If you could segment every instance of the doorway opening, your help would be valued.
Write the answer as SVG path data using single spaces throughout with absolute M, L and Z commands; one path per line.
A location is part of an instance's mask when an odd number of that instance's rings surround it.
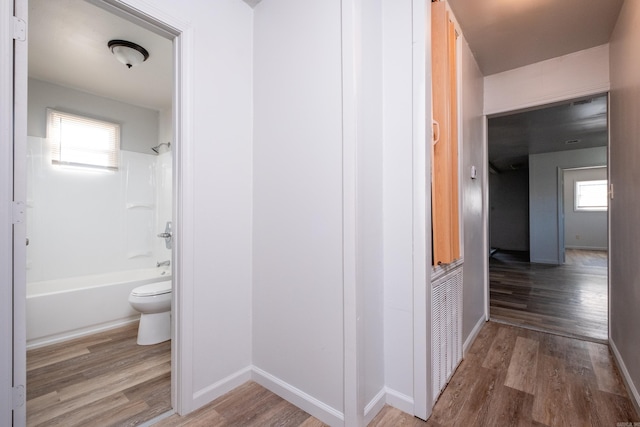
M 123 11 L 109 10 L 107 3 L 66 0 L 59 2 L 29 0 L 29 66 L 26 158 L 27 246 L 26 267 L 27 422 L 32 425 L 54 421 L 90 424 L 106 418 L 115 423 L 146 422 L 172 410 L 175 405 L 172 390 L 172 368 L 175 364 L 171 340 L 140 341 L 138 326 L 140 311 L 129 300 L 135 289 L 158 283 L 169 283 L 170 310 L 175 255 L 171 237 L 176 209 L 175 149 L 178 145 L 173 101 L 175 89 L 173 35 Z M 96 157 L 95 133 L 77 139 L 90 149 L 78 155 L 76 142 L 67 142 L 67 151 L 75 149 L 73 160 L 54 158 L 51 111 L 80 123 L 99 122 L 117 126 L 118 140 L 108 166 L 90 164 L 88 157 Z M 140 64 L 129 67 L 119 62 L 110 49 L 111 40 L 127 40 L 143 47 L 150 56 Z M 170 338 L 174 327 L 167 312 L 166 331 Z M 70 129 L 62 135 L 69 141 Z
M 608 240 L 606 207 L 581 209 L 578 204 L 579 195 L 575 192 L 581 183 L 592 181 L 604 182 L 606 200 L 608 129 L 607 94 L 573 100 L 529 110 L 509 113 L 488 119 L 489 198 L 490 249 L 489 260 L 489 310 L 491 319 L 563 335 L 597 341 L 606 341 L 608 337 L 608 281 L 607 254 Z

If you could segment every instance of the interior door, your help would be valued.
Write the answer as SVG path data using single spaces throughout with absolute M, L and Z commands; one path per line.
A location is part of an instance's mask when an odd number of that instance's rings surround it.
M 14 40 L 14 93 L 13 178 L 13 202 L 14 206 L 13 233 L 13 376 L 14 402 L 13 425 L 18 426 L 26 425 L 26 272 L 26 248 L 27 244 L 26 229 L 26 160 L 27 130 L 27 91 L 28 55 L 27 28 L 28 0 L 14 0 L 14 14 L 17 18 L 16 25 L 19 29 Z

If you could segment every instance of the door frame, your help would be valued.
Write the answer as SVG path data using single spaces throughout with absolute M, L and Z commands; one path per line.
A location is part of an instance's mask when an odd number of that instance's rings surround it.
M 565 262 L 565 223 L 564 200 L 564 173 L 566 169 L 558 166 L 557 173 L 557 212 L 558 256 L 558 265 L 563 265 Z
M 431 233 L 428 226 L 431 222 L 430 202 L 431 198 L 431 188 L 429 174 L 431 167 L 431 152 L 427 148 L 431 143 L 430 133 L 431 123 L 431 33 L 430 29 L 431 15 L 430 1 L 422 0 L 413 0 L 412 9 L 412 35 L 413 39 L 412 56 L 412 106 L 413 184 L 413 221 L 412 225 L 413 235 L 412 285 L 413 289 L 413 415 L 426 421 L 431 416 L 433 405 L 431 347 L 431 273 L 430 264 L 426 261 L 431 259 L 431 249 L 430 245 Z
M 173 40 L 174 59 L 173 64 L 174 81 L 173 86 L 173 201 L 174 247 L 172 258 L 174 287 L 173 287 L 171 403 L 174 411 L 183 414 L 192 410 L 193 398 L 192 394 L 193 374 L 190 368 L 193 323 L 185 314 L 193 301 L 192 289 L 193 251 L 185 242 L 192 242 L 194 236 L 193 221 L 182 221 L 184 212 L 193 212 L 194 199 L 193 186 L 193 147 L 192 99 L 193 95 L 193 61 L 194 55 L 193 31 L 190 25 L 142 0 L 88 0 L 94 4 Z M 18 384 L 26 385 L 26 316 L 24 310 L 26 295 L 26 269 L 14 276 L 12 266 L 16 263 L 23 263 L 25 256 L 18 253 L 16 257 L 10 246 L 14 240 L 14 208 L 12 203 L 14 190 L 24 204 L 25 191 L 20 195 L 20 189 L 26 181 L 25 167 L 16 166 L 14 175 L 14 156 L 22 158 L 26 166 L 26 89 L 27 75 L 25 46 L 24 57 L 18 56 L 25 66 L 13 68 L 13 40 L 8 41 L 6 37 L 12 37 L 13 21 L 13 3 L 3 0 L 1 4 L 3 37 L 0 43 L 0 57 L 3 65 L 0 69 L 0 90 L 3 106 L 1 111 L 13 111 L 15 116 L 23 119 L 14 128 L 12 115 L 0 115 L 0 134 L 7 143 L 0 146 L 2 172 L 0 224 L 0 242 L 8 242 L 0 247 L 0 280 L 7 285 L 0 286 L 0 304 L 2 315 L 0 330 L 3 341 L 12 342 L 14 347 L 0 350 L 0 374 L 3 381 L 0 397 L 0 424 L 21 426 L 26 424 L 26 404 L 12 416 L 12 387 L 4 387 L 4 377 L 15 377 Z M 14 107 L 13 80 L 24 81 L 24 93 L 17 93 Z M 29 0 L 15 0 L 16 11 L 24 11 L 25 23 Z M 25 238 L 23 220 L 21 229 L 15 234 L 16 245 Z M 14 306 L 13 297 L 18 302 Z
M 607 110 L 608 120 L 607 127 L 609 134 L 607 142 L 607 159 L 609 158 L 610 140 L 610 121 L 609 117 L 610 111 L 610 88 L 607 84 L 606 86 L 599 86 L 585 91 L 581 90 L 571 91 L 562 94 L 562 96 L 540 99 L 533 101 L 525 100 L 514 104 L 504 108 L 500 108 L 487 112 L 487 106 L 485 102 L 485 112 L 484 116 L 485 128 L 482 144 L 485 155 L 485 164 L 488 164 L 488 121 L 490 117 L 494 117 L 500 115 L 504 115 L 551 104 L 564 102 L 586 97 L 606 94 L 608 105 Z M 485 245 L 489 251 L 490 245 L 490 207 L 488 206 L 489 196 L 489 183 L 486 179 L 483 190 L 483 198 L 486 202 L 485 206 L 486 214 L 484 217 L 483 233 L 485 236 L 486 241 Z M 487 252 L 487 256 L 483 257 L 486 274 L 485 281 L 485 299 L 486 318 L 490 321 L 490 303 L 489 252 Z M 558 262 L 563 259 L 564 253 L 564 221 L 562 221 L 562 236 L 560 236 L 560 215 L 557 211 L 556 216 L 558 231 L 558 246 L 562 243 L 562 254 L 559 247 Z M 610 274 L 608 274 L 607 282 L 609 302 L 611 297 L 610 292 L 611 287 L 609 281 Z M 558 211 L 560 208 L 562 194 L 558 191 L 557 197 Z M 557 172 L 559 181 L 563 176 L 563 168 L 558 168 Z M 607 248 L 611 248 L 610 234 L 608 229 Z M 608 179 L 609 177 L 610 169 L 608 168 Z M 608 218 L 610 218 L 610 213 L 608 212 Z
M 0 114 L 0 284 L 0 334 L 2 341 L 0 352 L 0 425 L 26 425 L 26 411 L 24 387 L 26 375 L 25 328 L 24 323 L 16 325 L 14 321 L 16 316 L 24 318 L 24 286 L 14 289 L 13 284 L 15 280 L 20 281 L 27 274 L 23 264 L 25 259 L 24 179 L 15 179 L 16 171 L 13 159 L 25 145 L 16 144 L 14 139 L 24 132 L 26 141 L 26 109 L 20 111 L 26 100 L 26 27 L 22 27 L 20 31 L 16 31 L 19 22 L 26 23 L 28 9 L 24 0 L 5 0 L 0 3 L 1 30 L 0 47 L 0 111 L 12 113 Z M 24 79 L 16 78 L 14 70 L 24 74 Z M 15 21 L 14 16 L 20 17 L 23 21 Z M 24 267 L 16 270 L 15 265 Z M 19 200 L 22 204 L 14 203 Z
M 192 242 L 195 234 L 192 221 L 183 221 L 184 212 L 193 212 L 194 198 L 193 190 L 194 186 L 193 168 L 189 167 L 193 162 L 193 131 L 192 114 L 193 79 L 192 75 L 194 54 L 193 41 L 193 33 L 190 25 L 142 0 L 87 0 L 94 4 L 159 34 L 173 40 L 173 109 L 172 113 L 173 131 L 173 157 L 172 161 L 173 175 L 173 226 L 172 277 L 173 283 L 172 302 L 171 391 L 171 403 L 174 411 L 182 415 L 193 410 L 193 398 L 192 394 L 193 374 L 190 365 L 191 353 L 193 346 L 193 324 L 190 316 L 185 315 L 193 304 L 192 284 L 193 280 L 193 250 L 186 242 Z

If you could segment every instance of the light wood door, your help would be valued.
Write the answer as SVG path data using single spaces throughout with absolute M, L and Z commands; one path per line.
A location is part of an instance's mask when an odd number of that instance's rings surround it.
M 448 264 L 460 257 L 459 209 L 458 186 L 458 125 L 456 44 L 457 34 L 454 24 L 450 18 L 444 2 L 432 2 L 432 55 L 433 117 L 436 122 L 432 155 L 433 162 L 432 173 L 432 215 L 433 265 Z

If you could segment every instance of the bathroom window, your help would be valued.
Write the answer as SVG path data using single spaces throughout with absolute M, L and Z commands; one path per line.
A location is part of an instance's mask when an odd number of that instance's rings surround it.
M 608 203 L 607 180 L 591 180 L 587 181 L 576 181 L 575 186 L 575 211 L 606 211 Z
M 48 109 L 47 114 L 47 137 L 51 145 L 52 164 L 102 168 L 107 169 L 118 169 L 120 142 L 120 126 L 117 124 Z

